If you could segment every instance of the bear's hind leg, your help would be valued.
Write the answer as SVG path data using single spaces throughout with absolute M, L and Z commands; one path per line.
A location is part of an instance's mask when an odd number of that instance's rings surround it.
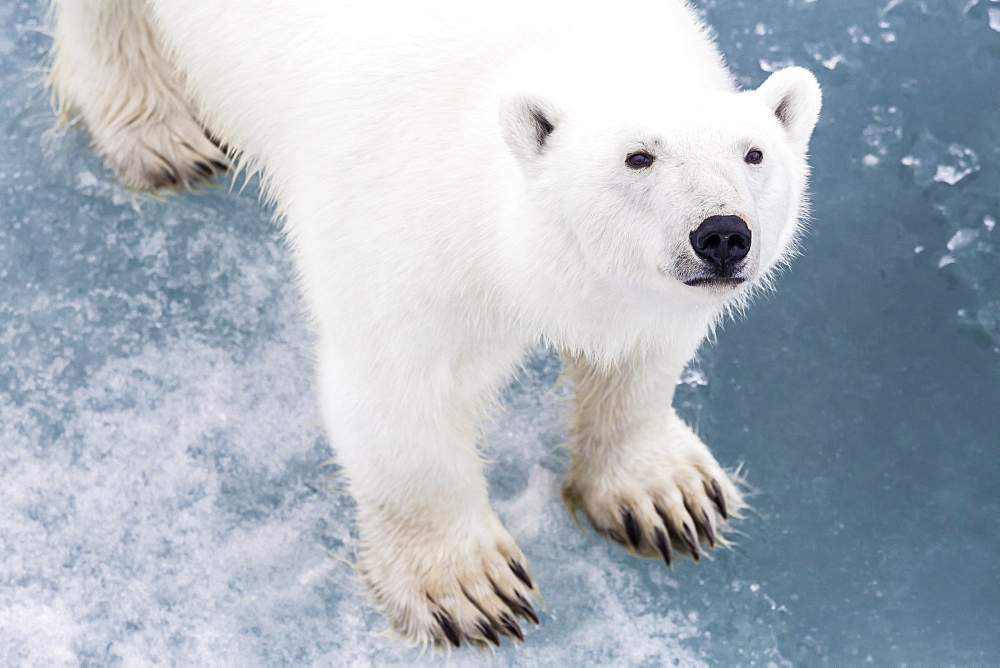
M 140 0 L 54 0 L 56 20 L 50 81 L 63 121 L 81 119 L 88 129 L 93 146 L 104 162 L 127 187 L 138 190 L 187 189 L 209 180 L 227 169 L 226 156 L 207 136 L 188 103 L 154 32 L 146 19 L 144 6 Z

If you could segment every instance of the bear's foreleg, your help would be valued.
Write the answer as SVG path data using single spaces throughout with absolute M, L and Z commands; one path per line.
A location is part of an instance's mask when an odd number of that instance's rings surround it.
M 539 622 L 529 600 L 537 592 L 521 550 L 490 507 L 481 461 L 475 446 L 484 397 L 489 395 L 496 369 L 417 352 L 425 346 L 410 340 L 410 355 L 382 355 L 392 368 L 356 349 L 349 355 L 321 345 L 319 379 L 321 404 L 330 434 L 358 505 L 357 518 L 360 542 L 356 568 L 374 604 L 396 630 L 411 642 L 439 647 L 458 646 L 462 643 L 499 645 L 501 635 L 524 640 L 517 618 Z
M 575 394 L 569 441 L 571 464 L 563 488 L 563 500 L 572 513 L 582 509 L 596 530 L 642 557 L 661 558 L 670 566 L 673 552 L 684 552 L 699 560 L 703 543 L 711 547 L 726 542 L 722 532 L 729 517 L 737 516 L 745 505 L 732 477 L 725 472 L 692 429 L 677 416 L 671 405 L 675 385 L 686 360 L 674 359 L 665 351 L 636 352 L 623 362 L 612 367 L 596 365 L 577 355 L 563 355 L 565 371 L 573 383 Z

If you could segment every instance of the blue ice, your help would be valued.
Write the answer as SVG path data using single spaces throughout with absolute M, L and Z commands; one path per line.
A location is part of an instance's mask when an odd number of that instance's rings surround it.
M 1000 124 L 1000 3 L 995 0 L 706 0 L 700 3 L 742 84 L 755 87 L 777 66 L 804 65 L 816 72 L 825 90 L 824 112 L 813 143 L 813 218 L 802 256 L 745 318 L 728 324 L 678 386 L 677 406 L 730 468 L 744 461 L 755 511 L 739 524 L 738 545 L 700 564 L 644 562 L 575 525 L 557 500 L 564 431 L 557 358 L 540 347 L 504 398 L 508 412 L 487 427 L 485 451 L 495 508 L 518 537 L 546 597 L 541 624 L 521 647 L 504 646 L 491 660 L 465 648 L 452 654 L 450 665 L 853 665 L 1000 665 Z M 76 131 L 54 133 L 42 68 L 49 41 L 43 1 L 13 0 L 0 3 L 0 663 L 7 665 L 145 664 L 232 665 L 384 665 L 435 661 L 384 637 L 385 624 L 364 602 L 350 564 L 355 546 L 352 500 L 342 490 L 315 407 L 308 332 L 287 251 L 251 185 L 158 201 L 130 196 L 114 183 Z

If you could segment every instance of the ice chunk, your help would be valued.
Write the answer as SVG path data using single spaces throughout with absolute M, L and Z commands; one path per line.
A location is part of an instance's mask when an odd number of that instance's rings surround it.
M 678 384 L 683 384 L 693 388 L 704 386 L 708 386 L 708 381 L 703 371 L 695 367 L 689 367 L 685 369 L 680 378 Z
M 881 158 L 885 157 L 902 141 L 902 126 L 903 120 L 899 107 L 892 105 L 887 106 L 877 105 L 871 108 L 872 122 L 865 126 L 862 133 L 865 143 L 873 150 L 876 161 L 865 160 L 866 166 L 875 166 L 881 162 Z
M 986 333 L 990 334 L 996 341 L 1000 342 L 1000 300 L 995 301 L 990 301 L 977 311 L 976 317 L 977 321 Z
M 975 241 L 978 236 L 978 231 L 970 228 L 961 228 L 947 241 L 947 247 L 949 251 L 953 251 L 967 247 Z
M 959 226 L 946 243 L 946 252 L 939 260 L 939 268 L 947 268 L 947 273 L 976 292 L 979 304 L 976 306 L 961 309 L 958 320 L 962 325 L 984 334 L 995 343 L 1000 344 L 1000 333 L 997 329 L 997 306 L 1000 302 L 1000 254 L 995 236 L 996 222 L 992 215 L 983 215 L 981 227 Z
M 879 12 L 880 16 L 885 16 L 905 0 L 890 0 Z
M 846 55 L 836 47 L 823 43 L 808 43 L 804 46 L 814 60 L 829 70 L 834 70 L 842 63 L 846 63 L 848 59 Z
M 992 300 L 979 307 L 973 314 L 966 308 L 960 309 L 957 314 L 957 319 L 962 326 L 983 335 L 995 345 L 1000 346 L 1000 300 Z M 996 352 L 1000 352 L 999 347 Z
M 924 130 L 911 148 L 911 153 L 901 159 L 902 164 L 911 167 L 914 172 L 914 180 L 918 185 L 925 187 L 935 182 L 953 185 L 980 169 L 977 154 L 970 148 L 954 142 L 950 143 L 940 142 L 931 132 Z
M 968 162 L 963 162 L 961 166 L 949 165 L 938 165 L 934 177 L 934 181 L 945 183 L 949 185 L 954 185 L 977 169 L 979 168 L 975 165 L 969 166 Z M 972 159 L 975 159 L 975 154 L 969 149 L 964 149 L 967 155 L 971 155 Z
M 852 44 L 871 44 L 872 40 L 870 35 L 865 32 L 859 25 L 853 25 L 848 28 L 848 33 L 850 37 Z
M 765 72 L 771 73 L 795 65 L 795 61 L 790 58 L 768 59 L 761 58 L 759 61 L 759 68 Z
M 941 257 L 937 265 L 939 269 L 955 264 L 956 262 L 955 258 L 951 255 L 946 254 Z

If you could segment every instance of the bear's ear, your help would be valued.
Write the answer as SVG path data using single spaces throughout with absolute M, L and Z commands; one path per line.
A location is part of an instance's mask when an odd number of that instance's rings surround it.
M 504 140 L 517 159 L 524 161 L 530 161 L 544 152 L 550 137 L 557 127 L 560 115 L 549 102 L 536 96 L 526 95 L 514 95 L 501 102 L 499 119 Z
M 785 128 L 794 144 L 803 151 L 807 149 L 809 140 L 818 120 L 821 103 L 821 91 L 815 76 L 806 69 L 799 67 L 790 67 L 773 73 L 755 92 L 772 111 Z

